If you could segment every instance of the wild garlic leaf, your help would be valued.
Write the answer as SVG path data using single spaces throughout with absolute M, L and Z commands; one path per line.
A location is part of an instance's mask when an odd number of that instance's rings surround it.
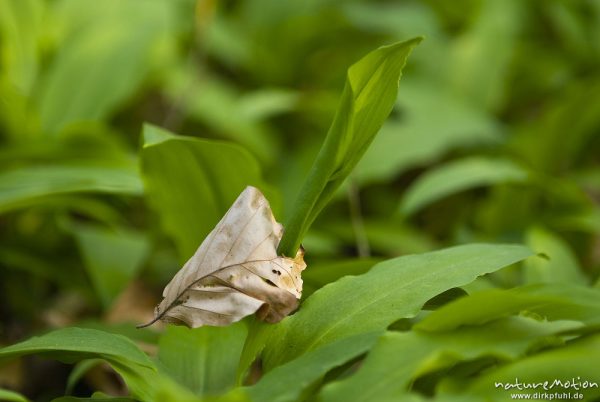
M 294 256 L 310 226 L 361 158 L 388 116 L 395 103 L 402 71 L 413 48 L 421 42 L 422 38 L 418 37 L 409 40 L 378 48 L 365 56 L 349 68 L 346 81 L 339 105 L 322 147 L 298 196 L 292 214 L 286 222 L 286 233 L 279 248 L 280 254 Z

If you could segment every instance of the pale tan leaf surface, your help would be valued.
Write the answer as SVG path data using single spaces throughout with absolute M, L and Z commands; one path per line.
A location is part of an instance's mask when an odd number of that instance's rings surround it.
M 303 259 L 303 249 L 293 259 L 277 255 L 277 247 L 283 233 L 283 226 L 276 222 L 267 200 L 258 189 L 249 186 L 241 194 L 215 228 L 206 238 L 195 253 L 164 289 L 162 302 L 156 307 L 154 320 L 149 325 L 159 320 L 166 322 L 186 325 L 193 328 L 205 325 L 216 326 L 228 325 L 254 313 L 260 318 L 268 322 L 278 322 L 294 310 L 297 306 L 302 290 L 301 272 L 306 266 Z

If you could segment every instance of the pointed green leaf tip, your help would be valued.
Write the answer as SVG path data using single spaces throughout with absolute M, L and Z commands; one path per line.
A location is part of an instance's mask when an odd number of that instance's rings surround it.
M 147 123 L 143 125 L 142 136 L 142 142 L 143 140 L 142 147 L 147 147 L 153 145 L 159 144 L 168 140 L 177 138 L 176 136 L 165 130 L 157 126 Z
M 367 55 L 349 68 L 346 82 L 336 114 L 322 147 L 300 192 L 293 209 L 284 226 L 286 230 L 278 248 L 279 254 L 294 256 L 306 232 L 314 220 L 363 155 L 393 108 L 397 96 L 398 84 L 402 71 L 413 48 L 422 41 L 422 37 L 417 38 L 378 48 Z

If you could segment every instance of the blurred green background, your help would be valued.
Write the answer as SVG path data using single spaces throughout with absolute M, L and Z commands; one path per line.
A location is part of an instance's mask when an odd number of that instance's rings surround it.
M 600 2 L 593 0 L 494 0 L 422 1 L 248 0 L 244 1 L 144 0 L 0 0 L 0 344 L 10 344 L 47 329 L 77 324 L 125 333 L 151 347 L 156 338 L 131 326 L 150 317 L 163 287 L 204 238 L 236 195 L 207 191 L 224 182 L 259 185 L 271 201 L 278 221 L 284 221 L 332 120 L 348 66 L 376 47 L 422 34 L 426 39 L 413 53 L 404 72 L 396 107 L 351 177 L 314 224 L 303 244 L 307 251 L 306 294 L 344 274 L 363 272 L 379 259 L 469 242 L 524 242 L 537 250 L 551 249 L 560 256 L 525 272 L 507 270 L 493 279 L 503 286 L 532 282 L 596 282 L 600 269 Z M 31 358 L 0 369 L 0 387 L 20 389 L 33 397 L 62 392 L 69 366 Z M 178 134 L 228 143 L 175 139 L 158 146 L 148 139 L 142 148 L 141 132 L 145 122 Z M 190 204 L 177 190 L 194 186 L 199 204 Z M 115 382 L 98 375 L 104 390 Z

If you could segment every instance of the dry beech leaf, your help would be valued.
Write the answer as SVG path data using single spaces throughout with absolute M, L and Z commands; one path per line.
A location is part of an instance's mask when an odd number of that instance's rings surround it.
M 187 325 L 193 329 L 204 325 L 225 326 L 254 313 L 262 320 L 273 323 L 281 320 L 296 308 L 302 291 L 301 271 L 306 267 L 303 258 L 304 251 L 300 249 L 294 259 L 277 255 L 277 247 L 283 233 L 283 226 L 276 222 L 267 200 L 258 189 L 249 186 L 240 195 L 232 206 L 190 259 L 164 289 L 162 302 L 155 308 L 155 318 L 147 326 L 159 320 L 170 323 Z

